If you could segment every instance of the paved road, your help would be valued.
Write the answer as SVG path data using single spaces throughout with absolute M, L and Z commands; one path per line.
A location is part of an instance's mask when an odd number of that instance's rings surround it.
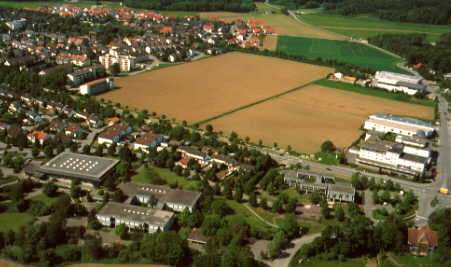
M 287 267 L 294 256 L 301 246 L 308 243 L 311 243 L 315 238 L 320 236 L 320 232 L 315 234 L 307 235 L 297 239 L 292 240 L 291 243 L 295 245 L 294 246 L 283 251 L 285 253 L 289 254 L 289 256 L 284 258 L 280 258 L 273 260 L 270 264 L 271 266 L 276 267 Z

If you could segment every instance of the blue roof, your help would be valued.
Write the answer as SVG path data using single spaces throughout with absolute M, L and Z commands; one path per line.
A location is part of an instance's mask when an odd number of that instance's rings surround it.
M 412 124 L 420 126 L 428 127 L 432 127 L 432 124 L 427 122 L 422 121 L 417 119 L 406 117 L 402 117 L 390 115 L 380 114 L 375 114 L 376 117 L 383 119 L 390 120 L 398 122 Z

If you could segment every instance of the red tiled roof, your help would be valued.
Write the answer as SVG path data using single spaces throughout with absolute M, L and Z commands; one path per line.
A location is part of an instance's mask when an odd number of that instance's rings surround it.
M 45 140 L 45 139 L 48 135 L 47 133 L 40 131 L 34 131 L 30 133 L 26 136 L 33 137 L 35 137 L 41 140 Z
M 436 247 L 438 244 L 438 239 L 437 232 L 430 229 L 431 228 L 427 225 L 419 229 L 417 228 L 409 228 L 408 231 L 408 240 L 409 244 L 416 245 L 426 245 L 430 247 Z

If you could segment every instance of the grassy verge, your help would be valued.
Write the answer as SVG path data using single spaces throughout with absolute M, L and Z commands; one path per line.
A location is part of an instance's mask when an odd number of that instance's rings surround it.
M 30 199 L 34 201 L 39 201 L 43 202 L 46 206 L 51 206 L 59 199 L 56 197 L 49 197 L 44 194 L 41 194 L 36 196 Z
M 437 263 L 434 262 L 431 254 L 427 256 L 416 256 L 408 254 L 404 254 L 406 255 L 392 255 L 393 259 L 404 266 L 415 267 L 428 267 L 437 266 Z
M 330 261 L 315 259 L 309 259 L 302 262 L 302 264 L 296 264 L 296 263 L 299 259 L 295 256 L 289 266 L 299 266 L 320 267 L 328 267 L 332 266 L 337 267 L 363 267 L 366 265 L 366 261 L 367 261 L 365 258 L 347 259 L 344 261 Z M 296 261 L 294 260 L 297 259 Z
M 187 190 L 192 190 L 197 191 L 199 190 L 201 185 L 199 181 L 191 181 L 186 179 L 186 178 L 179 176 L 175 173 L 167 169 L 155 167 L 156 166 L 152 166 L 152 168 L 162 179 L 166 181 L 167 184 L 173 184 L 177 183 L 178 187 Z M 131 180 L 135 182 L 146 184 L 149 184 L 150 182 L 144 174 L 143 170 L 145 169 L 143 168 L 142 168 L 139 173 L 132 177 Z
M 364 94 L 372 96 L 384 98 L 392 100 L 404 102 L 421 105 L 432 107 L 434 107 L 434 101 L 425 99 L 420 99 L 401 94 L 392 93 L 381 89 L 368 88 L 356 85 L 338 82 L 323 79 L 315 82 L 315 84 L 328 87 L 357 93 Z
M 152 69 L 153 70 L 158 70 L 166 68 L 173 66 L 175 66 L 179 64 L 171 63 L 160 63 L 160 64 Z
M 194 125 L 201 125 L 209 122 L 223 117 L 234 113 L 251 107 L 255 105 L 263 103 L 277 98 L 293 92 L 297 91 L 314 83 L 316 82 L 314 81 L 292 89 L 260 100 L 234 109 L 224 113 L 217 115 L 213 117 L 193 124 Z
M 1 232 L 5 232 L 10 230 L 17 231 L 22 226 L 28 224 L 33 220 L 33 216 L 31 214 L 27 213 L 14 213 L 6 212 L 0 214 L 0 230 Z

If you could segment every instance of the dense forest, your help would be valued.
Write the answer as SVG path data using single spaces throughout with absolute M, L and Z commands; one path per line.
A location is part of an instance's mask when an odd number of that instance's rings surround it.
M 434 44 L 431 44 L 426 41 L 426 34 L 390 34 L 380 35 L 368 38 L 370 43 L 400 55 L 406 58 L 409 65 L 412 65 L 420 63 L 433 70 L 439 75 L 445 74 L 451 72 L 451 33 L 446 33 L 441 35 L 439 41 Z
M 336 13 L 347 16 L 352 16 L 364 14 L 370 14 L 382 19 L 394 21 L 418 23 L 435 24 L 447 25 L 451 24 L 451 0 L 399 0 L 395 1 L 387 0 L 269 0 L 274 4 L 282 5 L 289 9 L 306 8 L 315 8 L 322 7 L 329 12 Z
M 126 0 L 125 2 L 126 6 L 134 8 L 154 9 L 159 10 L 175 10 L 198 11 L 222 11 L 245 12 L 254 11 L 256 7 L 252 0 Z

